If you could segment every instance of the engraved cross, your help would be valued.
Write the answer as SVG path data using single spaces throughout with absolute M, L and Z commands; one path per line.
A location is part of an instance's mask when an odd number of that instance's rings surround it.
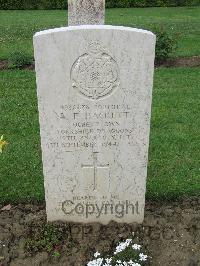
M 93 152 L 93 164 L 91 165 L 83 165 L 82 163 L 82 168 L 88 168 L 93 169 L 94 183 L 94 187 L 93 189 L 94 191 L 97 190 L 97 173 L 98 169 L 102 169 L 102 168 L 104 169 L 109 168 L 109 164 L 104 164 L 106 165 L 99 164 L 98 166 L 98 162 L 97 155 L 98 157 L 98 152 Z

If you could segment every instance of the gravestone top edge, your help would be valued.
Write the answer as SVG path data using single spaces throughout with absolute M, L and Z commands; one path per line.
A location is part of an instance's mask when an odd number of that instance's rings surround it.
M 33 38 L 48 34 L 63 32 L 67 31 L 84 30 L 112 30 L 127 31 L 131 32 L 147 34 L 152 36 L 156 38 L 156 35 L 150 31 L 136 28 L 127 27 L 121 26 L 103 25 L 83 25 L 79 26 L 75 26 L 63 27 L 52 29 L 36 32 Z

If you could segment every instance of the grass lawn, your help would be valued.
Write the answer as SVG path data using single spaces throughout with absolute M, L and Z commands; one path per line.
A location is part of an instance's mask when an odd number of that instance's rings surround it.
M 152 121 L 149 164 L 148 175 L 148 192 L 147 197 L 150 199 L 176 198 L 184 195 L 196 195 L 200 193 L 200 140 L 199 136 L 200 122 L 199 116 L 200 96 L 200 92 L 198 82 L 200 72 L 200 68 L 172 68 L 170 69 L 162 68 L 156 70 L 153 103 Z M 4 134 L 9 143 L 5 151 L 0 157 L 1 161 L 0 166 L 0 203 L 28 200 L 40 200 L 44 199 L 43 181 L 39 132 L 37 104 L 36 95 L 35 74 L 31 71 L 0 71 L 0 135 Z
M 179 46 L 177 52 L 172 56 L 185 56 L 200 55 L 200 7 L 172 7 L 168 8 L 141 8 L 133 9 L 135 8 L 115 9 L 107 9 L 106 14 L 106 24 L 123 25 L 133 27 L 140 27 L 146 29 L 151 29 L 156 26 L 163 26 L 172 31 L 179 34 Z M 38 31 L 44 29 L 58 27 L 67 25 L 67 12 L 63 10 L 46 11 L 40 10 L 38 11 L 0 11 L 0 59 L 7 59 L 11 51 L 20 49 L 27 52 L 33 56 L 32 38 L 33 34 Z

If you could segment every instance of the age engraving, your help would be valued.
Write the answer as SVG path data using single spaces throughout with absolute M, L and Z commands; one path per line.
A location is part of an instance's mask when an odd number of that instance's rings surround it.
M 80 56 L 75 62 L 72 67 L 71 72 L 71 77 L 72 87 L 78 90 L 81 94 L 85 96 L 89 99 L 97 100 L 102 98 L 112 93 L 115 89 L 119 87 L 119 73 L 118 66 L 115 60 L 108 54 L 104 50 L 98 42 L 94 42 L 89 44 L 88 52 Z

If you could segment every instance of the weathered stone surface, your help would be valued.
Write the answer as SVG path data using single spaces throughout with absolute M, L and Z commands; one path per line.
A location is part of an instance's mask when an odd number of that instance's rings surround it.
M 155 37 L 151 32 L 130 28 L 107 26 L 79 26 L 45 31 L 36 34 L 34 38 L 40 122 L 46 197 L 47 215 L 49 221 L 62 220 L 78 222 L 99 222 L 105 224 L 112 220 L 126 223 L 143 221 L 144 211 L 149 139 L 155 42 Z
M 68 24 L 69 26 L 82 25 L 102 25 L 104 24 L 105 16 L 105 0 L 68 0 Z

